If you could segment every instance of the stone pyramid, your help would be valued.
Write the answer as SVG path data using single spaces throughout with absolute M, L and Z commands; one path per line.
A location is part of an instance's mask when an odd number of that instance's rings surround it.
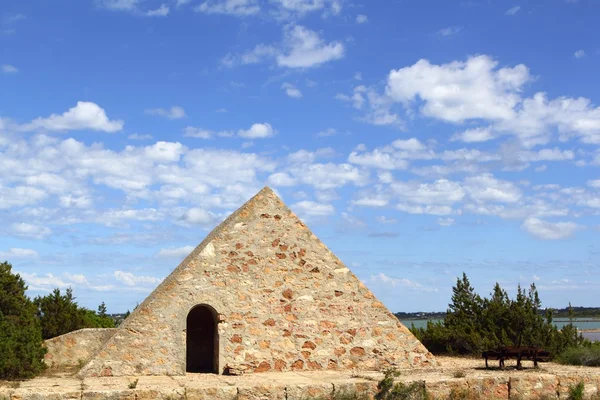
M 435 359 L 427 350 L 366 287 L 306 226 L 269 188 L 267 186 L 218 226 L 150 295 L 124 322 L 116 332 L 80 371 L 80 376 L 181 375 L 190 372 L 233 373 L 302 370 L 346 370 L 355 368 L 378 370 L 391 366 L 408 367 L 435 365 Z

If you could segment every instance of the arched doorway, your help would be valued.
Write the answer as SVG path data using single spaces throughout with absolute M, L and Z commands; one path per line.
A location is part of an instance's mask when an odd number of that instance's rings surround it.
M 212 307 L 205 305 L 198 305 L 191 310 L 187 316 L 186 353 L 186 372 L 203 373 L 218 373 L 218 339 L 216 317 L 216 312 Z

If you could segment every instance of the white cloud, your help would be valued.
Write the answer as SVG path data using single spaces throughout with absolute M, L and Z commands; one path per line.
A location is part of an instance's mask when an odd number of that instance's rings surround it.
M 477 128 L 469 129 L 462 132 L 454 135 L 451 137 L 451 141 L 461 141 L 467 143 L 485 142 L 494 139 L 493 131 L 491 127 L 479 127 Z
M 18 71 L 20 70 L 12 65 L 4 64 L 0 66 L 0 70 L 4 73 L 9 74 L 20 72 Z
M 532 80 L 527 67 L 521 64 L 513 67 L 498 68 L 499 63 L 485 54 L 469 58 L 465 61 L 455 61 L 447 64 L 435 65 L 426 60 L 421 60 L 413 65 L 390 72 L 384 95 L 379 95 L 371 89 L 361 86 L 355 88 L 352 96 L 336 95 L 338 99 L 353 102 L 356 109 L 362 109 L 366 103 L 371 109 L 380 112 L 379 124 L 388 121 L 397 122 L 398 116 L 389 110 L 394 103 L 401 103 L 409 115 L 414 116 L 416 107 L 422 115 L 452 123 L 459 124 L 469 121 L 485 122 L 488 128 L 475 128 L 454 136 L 453 140 L 484 141 L 501 134 L 516 135 L 526 147 L 547 143 L 556 130 L 560 140 L 565 141 L 572 137 L 578 137 L 583 143 L 600 144 L 600 107 L 595 107 L 589 99 L 562 97 L 549 100 L 543 92 L 536 93 L 531 97 L 524 98 L 522 94 L 526 83 Z M 365 120 L 373 119 L 373 115 L 366 113 Z
M 64 195 L 59 197 L 59 203 L 61 207 L 66 208 L 78 208 L 83 209 L 90 208 L 93 204 L 93 199 L 88 196 L 77 196 L 69 194 L 70 195 Z
M 457 26 L 449 26 L 451 27 L 444 28 L 438 31 L 437 34 L 441 36 L 446 37 L 454 36 L 461 32 L 462 28 L 463 27 Z
M 352 202 L 352 204 L 360 206 L 369 207 L 383 207 L 389 205 L 389 199 L 387 196 L 368 194 L 366 194 L 357 199 Z
M 181 221 L 188 224 L 199 225 L 208 225 L 212 224 L 217 221 L 217 216 L 213 213 L 205 209 L 195 207 L 187 210 L 185 212 L 179 219 Z
M 278 54 L 278 50 L 274 46 L 262 44 L 257 44 L 255 48 L 245 53 L 240 56 L 240 60 L 241 64 L 253 64 L 261 62 L 266 59 L 274 57 Z M 231 62 L 225 62 L 226 65 L 231 66 L 236 63 L 233 57 Z
M 302 216 L 311 217 L 322 217 L 332 215 L 335 211 L 334 205 L 327 204 L 323 204 L 311 201 L 305 200 L 292 205 L 290 208 Z
M 398 222 L 397 219 L 391 218 L 389 218 L 385 216 L 380 216 L 376 217 L 377 222 L 384 224 L 395 224 Z
M 9 232 L 13 235 L 20 237 L 32 239 L 42 239 L 50 235 L 53 231 L 49 228 L 44 226 L 31 224 L 27 223 L 13 223 L 10 227 Z
M 141 134 L 135 133 L 128 136 L 128 139 L 133 140 L 150 140 L 153 138 L 152 135 L 146 134 Z
M 537 218 L 528 218 L 522 223 L 522 228 L 537 238 L 545 240 L 558 240 L 567 238 L 574 234 L 579 227 L 576 223 L 570 222 L 563 222 L 553 223 L 541 220 Z
M 331 157 L 335 154 L 335 150 L 329 146 L 324 148 L 320 148 L 313 152 L 302 149 L 292 153 L 288 153 L 287 159 L 290 163 L 294 164 L 307 163 L 311 163 L 318 159 Z
M 417 139 L 415 138 L 412 138 L 404 140 L 402 139 L 395 140 L 392 144 L 393 147 L 398 149 L 410 151 L 416 151 L 425 150 L 426 146 Z
M 401 287 L 410 289 L 415 290 L 429 292 L 437 292 L 439 289 L 429 287 L 425 287 L 417 282 L 410 280 L 406 278 L 394 278 L 380 272 L 380 273 L 370 276 L 370 282 L 377 283 L 382 283 L 394 287 Z
M 114 11 L 128 12 L 134 15 L 150 17 L 165 17 L 169 14 L 170 8 L 165 4 L 161 4 L 158 8 L 144 11 L 139 8 L 145 2 L 142 0 L 96 0 L 98 5 L 109 10 Z M 185 0 L 178 0 L 177 6 L 181 5 L 179 3 L 185 4 Z
M 587 183 L 589 187 L 600 189 L 600 179 L 596 180 L 589 180 Z
M 88 129 L 112 133 L 119 131 L 123 128 L 124 122 L 120 120 L 109 120 L 104 110 L 95 103 L 79 101 L 76 106 L 72 108 L 60 115 L 53 114 L 46 118 L 38 118 L 27 124 L 19 126 L 17 130 L 26 131 L 40 130 L 55 131 L 84 130 Z
M 138 4 L 140 0 L 100 0 L 98 3 L 108 9 L 121 11 L 126 10 L 130 11 L 136 9 Z
M 439 218 L 438 220 L 438 224 L 445 227 L 454 225 L 455 221 L 455 219 L 451 218 Z
M 282 84 L 282 89 L 284 89 L 287 95 L 288 96 L 292 98 L 302 98 L 303 96 L 301 91 L 293 85 L 289 83 L 286 83 Z
M 202 3 L 193 9 L 197 12 L 201 12 L 209 14 L 223 14 L 243 17 L 244 16 L 248 16 L 256 14 L 261 10 L 257 0 L 209 0 Z
M 584 50 L 580 49 L 580 50 L 575 51 L 574 56 L 575 58 L 580 59 L 586 56 L 586 54 Z
M 465 191 L 459 183 L 445 179 L 440 179 L 430 183 L 406 182 L 393 182 L 390 186 L 394 193 L 398 196 L 405 202 L 420 205 L 451 205 L 462 200 L 465 195 Z
M 317 33 L 299 25 L 291 25 L 284 28 L 284 50 L 276 57 L 278 66 L 293 68 L 306 68 L 315 67 L 327 62 L 340 59 L 344 56 L 344 47 L 342 43 L 337 41 L 326 43 L 321 39 Z
M 271 174 L 268 179 L 268 183 L 271 185 L 276 186 L 292 186 L 296 185 L 296 180 L 293 178 L 288 174 L 284 172 L 276 172 L 278 173 Z
M 356 16 L 356 22 L 359 24 L 363 24 L 368 22 L 368 18 L 367 16 L 363 14 L 360 14 Z
M 55 288 L 66 288 L 71 286 L 72 284 L 50 273 L 45 274 L 47 275 L 39 276 L 35 273 L 32 274 L 28 273 L 21 272 L 20 275 L 26 282 L 30 290 L 51 290 Z
M 317 136 L 322 137 L 327 137 L 336 135 L 337 132 L 336 129 L 332 128 L 328 128 L 324 130 L 317 133 Z
M 515 6 L 513 7 L 512 7 L 507 10 L 506 9 L 505 15 L 507 15 L 511 16 L 517 14 L 521 9 L 521 7 L 519 6 Z
M 464 187 L 466 191 L 472 199 L 479 203 L 494 202 L 513 203 L 518 201 L 522 196 L 522 192 L 514 183 L 497 179 L 490 174 L 484 174 L 477 176 L 473 176 L 465 178 L 464 183 Z
M 162 117 L 170 119 L 180 119 L 186 117 L 185 111 L 182 107 L 178 106 L 173 106 L 169 109 L 160 108 L 152 109 L 148 109 L 144 112 L 149 115 L 153 115 Z
M 352 163 L 364 166 L 390 170 L 395 169 L 407 169 L 409 165 L 409 160 L 426 160 L 434 158 L 433 151 L 428 150 L 426 146 L 417 139 L 413 138 L 405 140 L 399 139 L 394 141 L 391 145 L 368 152 L 352 151 L 347 160 Z
M 34 204 L 48 197 L 48 193 L 44 190 L 28 186 L 23 186 L 5 187 L 0 184 L 0 209 L 6 209 Z M 1 160 L 0 164 L 2 164 Z
M 167 5 L 163 4 L 161 4 L 159 8 L 152 10 L 147 11 L 144 15 L 151 17 L 165 17 L 169 15 L 170 9 Z
M 29 288 L 29 290 L 36 291 L 48 292 L 56 288 L 62 289 L 70 287 L 76 287 L 87 290 L 106 292 L 119 289 L 113 285 L 103 283 L 98 285 L 92 284 L 83 274 L 73 274 L 66 272 L 59 276 L 49 273 L 42 275 L 35 273 L 18 272 L 26 282 Z M 128 288 L 129 292 L 132 289 Z
M 140 285 L 157 284 L 161 282 L 159 278 L 148 276 L 137 276 L 132 273 L 118 270 L 114 272 L 114 277 L 120 282 L 127 286 L 133 287 Z
M 349 155 L 348 160 L 351 163 L 367 167 L 372 167 L 382 169 L 406 169 L 409 164 L 407 160 L 397 157 L 394 153 L 384 152 L 376 149 L 371 152 L 362 153 L 353 152 Z
M 188 4 L 192 1 L 190 0 L 177 0 L 176 5 L 176 7 L 180 7 L 184 5 Z
M 343 94 L 336 94 L 335 98 L 339 100 L 352 103 L 354 109 L 363 109 L 366 103 L 369 106 L 365 116 L 362 119 L 363 122 L 378 126 L 391 125 L 403 128 L 403 122 L 398 115 L 390 110 L 394 102 L 387 96 L 381 96 L 373 89 L 362 85 L 355 87 L 351 96 Z
M 324 164 L 320 163 L 312 164 L 305 163 L 292 166 L 286 171 L 299 183 L 313 186 L 318 189 L 323 190 L 338 188 L 350 183 L 359 186 L 363 186 L 367 184 L 369 176 L 369 172 L 365 170 L 357 168 L 349 164 L 338 164 L 330 163 Z
M 238 130 L 238 136 L 245 138 L 254 139 L 265 138 L 269 137 L 274 136 L 276 132 L 273 128 L 269 123 L 255 123 L 247 130 Z
M 19 13 L 15 14 L 5 14 L 2 19 L 3 24 L 10 24 L 26 19 L 26 15 Z
M 418 96 L 424 103 L 420 111 L 425 115 L 456 123 L 471 119 L 510 119 L 514 117 L 514 108 L 520 100 L 519 93 L 521 86 L 530 79 L 529 70 L 523 65 L 496 69 L 499 63 L 486 55 L 470 57 L 466 62 L 455 61 L 445 65 L 433 65 L 423 59 L 412 66 L 390 71 L 386 90 L 386 94 L 396 101 L 409 106 Z
M 324 10 L 323 17 L 326 17 L 330 15 L 338 15 L 341 11 L 341 3 L 337 0 L 270 0 L 270 3 L 274 5 L 275 9 L 271 12 L 276 18 L 282 20 L 282 19 L 299 18 L 309 13 Z
M 39 256 L 37 252 L 31 249 L 17 248 L 11 248 L 6 251 L 0 251 L 0 260 L 5 260 L 10 262 L 11 260 L 18 259 L 36 258 Z
M 210 139 L 213 135 L 215 133 L 209 130 L 197 127 L 189 126 L 184 128 L 184 136 L 187 137 L 206 139 Z
M 185 246 L 176 248 L 174 247 L 161 249 L 156 255 L 157 257 L 172 258 L 183 258 L 190 254 L 194 250 L 195 246 Z

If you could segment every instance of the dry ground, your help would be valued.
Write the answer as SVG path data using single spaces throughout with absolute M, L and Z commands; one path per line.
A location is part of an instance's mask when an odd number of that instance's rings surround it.
M 87 378 L 82 380 L 73 376 L 72 371 L 57 371 L 49 370 L 42 376 L 31 380 L 19 382 L 0 382 L 0 387 L 25 388 L 57 387 L 76 390 L 83 387 L 102 390 L 127 388 L 129 384 L 139 379 L 138 385 L 146 387 L 178 387 L 253 386 L 286 384 L 291 385 L 338 383 L 357 381 L 380 381 L 382 373 L 357 370 L 353 371 L 335 372 L 330 371 L 270 373 L 250 374 L 242 376 L 223 376 L 208 374 L 188 374 L 184 376 Z M 566 366 L 554 363 L 540 363 L 539 369 L 533 369 L 533 362 L 523 361 L 523 370 L 516 370 L 516 360 L 506 360 L 506 369 L 502 370 L 496 367 L 498 361 L 490 361 L 491 368 L 486 371 L 483 359 L 437 356 L 440 366 L 417 369 L 400 370 L 400 380 L 421 380 L 432 382 L 464 377 L 469 378 L 478 378 L 512 376 L 537 373 L 559 375 L 600 375 L 600 368 L 573 366 Z

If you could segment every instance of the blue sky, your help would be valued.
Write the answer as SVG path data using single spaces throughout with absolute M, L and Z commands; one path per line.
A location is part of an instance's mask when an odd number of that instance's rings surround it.
M 465 271 L 480 294 L 488 294 L 496 280 L 513 294 L 517 284 L 536 283 L 545 306 L 597 306 L 600 287 L 600 88 L 599 4 L 594 0 L 506 1 L 189 0 L 136 0 L 56 1 L 6 0 L 0 6 L 0 224 L 0 259 L 10 261 L 29 284 L 31 296 L 71 286 L 80 303 L 93 309 L 103 300 L 113 313 L 133 308 L 224 218 L 265 185 L 269 185 L 392 311 L 445 310 L 457 276 Z

